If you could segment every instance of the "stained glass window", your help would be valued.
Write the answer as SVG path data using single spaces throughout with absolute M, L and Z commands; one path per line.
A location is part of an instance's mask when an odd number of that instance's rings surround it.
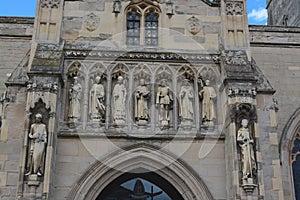
M 158 44 L 158 16 L 154 11 L 150 11 L 150 12 L 146 14 L 145 21 L 145 44 L 148 46 L 157 46 Z
M 127 18 L 127 39 L 126 43 L 129 45 L 139 45 L 140 43 L 140 17 L 136 10 L 132 10 L 132 11 L 128 13 Z

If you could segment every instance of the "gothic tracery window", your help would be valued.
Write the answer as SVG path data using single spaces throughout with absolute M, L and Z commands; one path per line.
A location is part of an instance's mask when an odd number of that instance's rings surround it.
M 291 163 L 293 175 L 293 181 L 294 185 L 295 197 L 296 200 L 300 200 L 300 126 L 296 135 L 293 143 L 293 147 L 291 153 Z
M 153 11 L 153 10 L 146 14 L 145 21 L 145 44 L 148 46 L 157 46 L 158 44 L 158 14 Z
M 137 10 L 134 9 L 129 12 L 128 11 L 127 18 L 127 44 L 130 45 L 139 45 L 140 43 L 140 15 L 137 11 Z
M 158 32 L 159 22 L 159 12 L 160 12 L 158 8 L 145 2 L 143 2 L 136 5 L 131 5 L 127 11 L 126 25 L 127 29 L 126 40 L 126 44 L 134 46 L 135 45 L 158 46 L 158 38 L 159 30 Z

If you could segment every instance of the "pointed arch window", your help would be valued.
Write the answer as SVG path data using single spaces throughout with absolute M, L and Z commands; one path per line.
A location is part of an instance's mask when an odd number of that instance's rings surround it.
M 140 15 L 137 11 L 136 9 L 132 9 L 132 10 L 128 12 L 127 17 L 127 44 L 130 45 L 139 45 L 140 43 L 140 19 L 141 19 Z
M 291 161 L 293 176 L 294 190 L 295 194 L 295 198 L 296 200 L 300 200 L 300 127 L 299 127 L 293 143 L 293 147 L 291 153 Z
M 153 10 L 149 11 L 151 12 L 146 13 L 145 22 L 145 44 L 148 46 L 157 46 L 158 44 L 158 13 L 157 13 Z
M 127 27 L 126 42 L 127 45 L 137 45 L 154 46 L 158 46 L 158 41 L 159 29 L 158 31 L 159 23 L 159 17 L 160 9 L 153 4 L 145 1 L 142 1 L 139 3 L 131 5 L 127 10 L 126 27 Z

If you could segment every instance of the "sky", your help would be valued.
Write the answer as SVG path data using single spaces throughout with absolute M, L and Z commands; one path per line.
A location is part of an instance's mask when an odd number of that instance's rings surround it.
M 0 0 L 0 16 L 34 16 L 35 14 L 36 0 Z M 264 25 L 266 24 L 267 20 L 266 1 L 267 0 L 247 0 L 248 20 L 249 24 Z

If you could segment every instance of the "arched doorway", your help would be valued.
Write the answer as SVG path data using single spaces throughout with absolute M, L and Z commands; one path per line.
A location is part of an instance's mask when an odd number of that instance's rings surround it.
M 72 188 L 67 198 L 69 200 L 96 200 L 107 190 L 105 194 L 109 194 L 109 191 L 115 187 L 121 185 L 127 181 L 139 178 L 149 182 L 164 192 L 173 199 L 180 200 L 213 200 L 213 198 L 207 187 L 197 174 L 185 163 L 177 157 L 152 145 L 141 143 L 124 147 L 120 150 L 116 151 L 102 159 L 94 163 L 81 177 Z
M 96 200 L 109 200 L 113 199 L 118 200 L 131 200 L 135 199 L 144 200 L 170 200 L 174 199 L 179 200 L 183 200 L 183 199 L 179 192 L 169 182 L 153 172 L 149 172 L 147 173 L 126 173 L 122 175 L 115 180 L 110 183 L 99 195 Z

